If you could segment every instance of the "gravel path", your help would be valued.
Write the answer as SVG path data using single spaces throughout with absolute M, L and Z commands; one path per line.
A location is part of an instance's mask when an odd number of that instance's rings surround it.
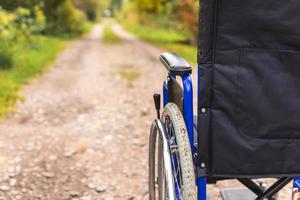
M 35 79 L 20 91 L 27 101 L 17 105 L 17 112 L 6 119 L 0 126 L 0 200 L 80 200 L 109 199 L 135 200 L 148 198 L 147 173 L 148 133 L 152 120 L 155 115 L 152 104 L 152 94 L 156 91 L 161 91 L 161 83 L 165 75 L 164 70 L 157 58 L 161 50 L 136 39 L 126 32 L 118 25 L 113 25 L 113 29 L 123 40 L 122 44 L 106 45 L 101 42 L 101 34 L 103 27 L 98 24 L 91 34 L 71 44 L 57 59 L 54 65 L 42 76 Z
M 73 42 L 59 57 L 52 68 L 42 76 L 34 80 L 20 92 L 27 100 L 17 106 L 17 113 L 11 116 L 0 125 L 0 199 L 6 200 L 15 199 L 30 200 L 37 199 L 46 200 L 79 199 L 83 200 L 98 199 L 147 199 L 147 153 L 148 131 L 155 113 L 152 108 L 152 94 L 156 91 L 160 91 L 164 70 L 158 62 L 157 56 L 161 53 L 158 49 L 137 40 L 125 32 L 118 26 L 113 27 L 123 39 L 123 43 L 116 45 L 104 45 L 101 41 L 102 26 L 98 25 L 90 35 L 80 40 Z M 135 74 L 136 80 L 126 77 Z

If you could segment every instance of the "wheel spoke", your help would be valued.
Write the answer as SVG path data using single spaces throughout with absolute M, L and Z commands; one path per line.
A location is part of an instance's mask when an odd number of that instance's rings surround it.
M 159 138 L 157 149 L 157 173 L 158 179 L 152 181 L 155 182 L 155 189 L 158 193 L 158 200 L 167 200 L 171 199 L 182 200 L 196 200 L 196 196 L 197 197 L 195 188 L 189 187 L 195 183 L 194 177 L 189 175 L 194 173 L 194 171 L 191 152 L 189 148 L 189 144 L 187 132 L 184 120 L 179 110 L 176 105 L 171 103 L 166 106 L 164 111 L 162 115 L 161 121 L 158 120 L 158 124 L 161 123 L 159 126 L 161 131 L 160 132 L 161 138 Z M 184 171 L 181 167 L 185 167 Z
M 173 126 L 169 118 L 167 117 L 164 124 L 166 128 L 166 132 L 168 136 L 168 139 L 171 155 L 172 153 L 171 157 L 173 172 L 174 182 L 175 180 L 176 195 L 178 199 L 179 200 L 183 199 L 182 198 L 182 193 L 181 195 L 182 188 L 181 169 L 180 163 L 179 161 L 178 148 L 175 135 Z

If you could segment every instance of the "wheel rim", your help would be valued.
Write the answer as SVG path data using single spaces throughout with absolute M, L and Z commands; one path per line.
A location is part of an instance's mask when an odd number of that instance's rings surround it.
M 165 181 L 164 187 L 160 187 L 164 184 L 160 182 L 158 186 L 161 191 L 166 191 L 161 193 L 165 194 L 163 198 L 161 194 L 159 199 L 167 200 L 175 200 L 179 199 L 184 200 L 197 200 L 197 193 L 195 183 L 196 183 L 195 176 L 194 166 L 187 129 L 186 128 L 184 119 L 179 109 L 175 104 L 170 103 L 166 105 L 166 106 L 162 115 L 162 120 L 156 119 L 154 122 L 158 130 L 157 134 L 159 134 L 159 139 L 162 143 L 162 154 L 158 155 L 162 164 L 165 169 L 159 168 L 163 170 L 162 176 Z M 163 157 L 165 159 L 160 159 Z
M 164 127 L 160 120 L 155 120 L 152 126 L 150 136 L 150 144 L 149 142 L 150 147 L 149 156 L 149 186 L 150 200 L 154 200 L 158 198 L 160 200 L 175 200 L 176 198 L 175 186 L 172 172 L 171 155 L 167 138 L 167 135 Z M 157 173 L 157 182 L 155 181 L 156 177 Z M 157 191 L 156 186 L 159 186 Z M 157 153 L 155 152 L 157 148 Z
M 181 169 L 180 160 L 178 149 L 177 141 L 176 140 L 175 131 L 171 120 L 169 116 L 166 116 L 163 123 L 166 129 L 166 134 L 170 149 L 172 166 L 173 176 L 175 186 L 176 198 L 176 199 L 181 200 L 183 199 L 183 193 L 182 195 L 183 189 L 183 185 Z
M 150 134 L 149 147 L 149 169 L 148 167 L 149 173 L 149 194 L 150 200 L 154 200 L 157 198 L 156 195 L 156 170 L 155 172 L 156 166 L 156 147 L 157 133 L 157 129 L 156 125 L 153 124 L 151 128 Z

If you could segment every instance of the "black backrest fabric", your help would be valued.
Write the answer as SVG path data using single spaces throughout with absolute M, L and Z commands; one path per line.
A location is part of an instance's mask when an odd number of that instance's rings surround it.
M 286 49 L 294 50 L 298 50 L 300 46 L 300 11 L 300 1 L 296 0 L 275 1 L 273 0 L 202 0 L 201 3 L 200 29 L 199 52 L 199 63 L 204 63 L 212 61 L 212 52 L 215 44 L 215 50 L 217 49 L 250 48 Z
M 300 175 L 300 0 L 277 1 L 271 0 L 201 0 L 200 31 L 198 58 L 200 74 L 199 121 L 199 132 L 200 156 L 199 161 L 207 164 L 210 176 L 235 177 L 263 177 Z M 208 112 L 202 113 L 201 111 L 204 106 Z

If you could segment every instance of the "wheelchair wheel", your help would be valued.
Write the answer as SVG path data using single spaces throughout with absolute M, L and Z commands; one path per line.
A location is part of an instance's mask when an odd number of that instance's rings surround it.
M 149 188 L 150 200 L 156 200 L 154 199 L 165 200 L 167 199 L 172 200 L 196 200 L 197 198 L 195 182 L 195 175 L 193 161 L 187 131 L 184 120 L 180 111 L 176 105 L 170 102 L 165 108 L 164 113 L 163 111 L 161 122 L 158 120 L 154 123 L 151 129 L 149 155 Z

